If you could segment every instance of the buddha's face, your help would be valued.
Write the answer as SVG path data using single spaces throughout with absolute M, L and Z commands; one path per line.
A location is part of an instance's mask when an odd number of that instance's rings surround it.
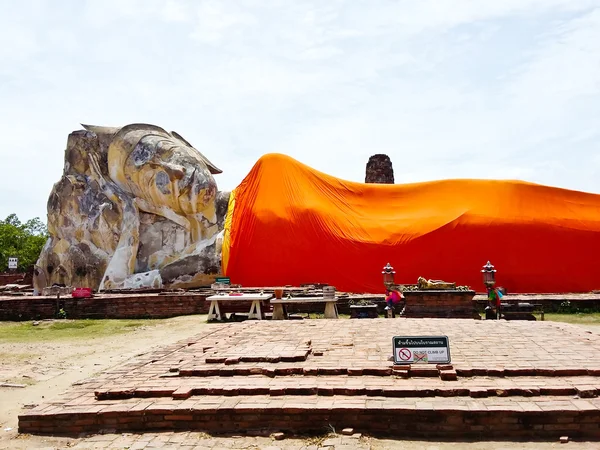
M 178 214 L 185 215 L 201 214 L 208 218 L 214 216 L 215 202 L 217 187 L 211 172 L 207 166 L 206 161 L 199 152 L 184 141 L 169 135 L 150 134 L 143 137 L 137 144 L 127 158 L 124 169 L 124 173 L 128 187 L 131 192 L 157 207 L 163 206 L 171 209 Z

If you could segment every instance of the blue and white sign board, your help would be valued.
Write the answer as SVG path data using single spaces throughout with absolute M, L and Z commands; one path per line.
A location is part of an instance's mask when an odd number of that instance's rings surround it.
M 18 258 L 14 257 L 9 257 L 8 260 L 8 269 L 17 269 L 18 267 Z
M 229 277 L 216 277 L 215 282 L 215 283 L 220 284 L 224 284 L 228 285 L 231 284 L 230 279 Z
M 449 340 L 447 336 L 395 336 L 393 339 L 393 344 L 394 360 L 395 364 L 430 364 L 446 364 L 451 362 Z

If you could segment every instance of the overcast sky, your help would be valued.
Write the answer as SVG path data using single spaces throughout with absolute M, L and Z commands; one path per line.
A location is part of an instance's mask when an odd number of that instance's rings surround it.
M 136 122 L 152 123 L 180 133 L 225 172 L 215 178 L 220 189 L 229 190 L 236 187 L 263 153 L 282 152 L 322 171 L 353 181 L 364 181 L 365 163 L 374 152 L 391 156 L 397 183 L 450 178 L 508 178 L 600 193 L 600 0 L 238 0 L 78 0 L 66 1 L 0 0 L 0 219 L 14 212 L 23 220 L 39 215 L 45 221 L 47 196 L 61 175 L 67 135 L 84 123 L 115 126 Z

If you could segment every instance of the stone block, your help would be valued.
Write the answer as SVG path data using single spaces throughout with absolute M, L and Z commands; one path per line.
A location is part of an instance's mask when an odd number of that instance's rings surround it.
M 469 389 L 470 395 L 469 393 L 470 397 L 477 398 L 484 398 L 489 396 L 488 389 L 486 388 L 471 388 Z
M 367 367 L 363 369 L 363 375 L 368 376 L 387 376 L 391 375 L 392 371 L 392 367 Z
M 444 370 L 439 372 L 439 373 L 441 380 L 446 381 L 456 381 L 457 379 L 457 374 L 455 370 Z
M 209 364 L 213 364 L 226 363 L 224 362 L 228 359 L 226 357 L 218 356 L 209 356 L 205 358 L 205 363 Z
M 410 372 L 408 369 L 404 370 L 400 369 L 393 369 L 392 371 L 392 375 L 395 376 L 403 378 L 409 378 L 410 376 Z
M 577 394 L 580 398 L 592 398 L 597 397 L 597 391 L 594 387 L 586 386 L 577 386 L 579 387 L 575 387 Z
M 409 373 L 411 377 L 439 377 L 439 372 L 434 366 L 430 366 L 423 364 L 425 365 L 412 365 Z

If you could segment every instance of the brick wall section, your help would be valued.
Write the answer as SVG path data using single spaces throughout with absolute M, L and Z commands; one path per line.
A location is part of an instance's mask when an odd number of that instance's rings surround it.
M 204 300 L 209 294 L 184 294 L 126 294 L 98 295 L 91 299 L 75 299 L 68 297 L 57 299 L 53 297 L 10 296 L 0 297 L 0 321 L 36 320 L 54 318 L 61 308 L 65 310 L 68 318 L 163 318 L 181 315 L 204 314 L 208 313 L 209 303 Z M 408 306 L 407 317 L 472 317 L 471 313 L 475 307 L 482 313 L 485 303 L 481 296 L 476 296 L 477 302 L 472 302 L 473 292 L 460 292 L 458 296 L 446 293 L 439 297 L 432 299 L 433 293 L 405 292 Z M 600 308 L 599 294 L 581 294 L 565 296 L 575 306 L 581 308 Z M 290 305 L 287 312 L 294 313 L 323 312 L 324 308 L 321 304 Z M 546 298 L 529 300 L 526 296 L 519 296 L 519 300 L 543 303 L 546 311 L 556 310 L 564 300 Z M 222 312 L 248 313 L 249 304 L 233 304 L 222 301 Z M 366 295 L 363 297 L 377 304 L 379 314 L 384 313 L 385 302 L 383 296 Z M 351 314 L 347 298 L 339 298 L 338 303 L 338 311 L 343 314 Z M 362 296 L 357 296 L 352 299 L 358 301 Z
M 181 295 L 135 295 L 113 296 L 98 296 L 86 299 L 78 299 L 70 297 L 61 298 L 45 297 L 21 297 L 9 298 L 0 300 L 0 321 L 39 320 L 43 319 L 56 318 L 59 311 L 63 309 L 69 319 L 90 319 L 113 318 L 125 319 L 130 318 L 164 318 L 184 315 L 199 314 L 206 314 L 210 303 L 205 301 L 206 295 L 197 295 L 183 294 Z
M 254 430 L 268 430 L 298 433 L 315 432 L 322 433 L 332 426 L 336 429 L 351 427 L 360 432 L 378 436 L 392 435 L 417 438 L 443 438 L 498 439 L 541 438 L 548 440 L 564 435 L 578 439 L 600 439 L 600 410 L 571 410 L 519 411 L 503 408 L 489 411 L 480 409 L 474 411 L 458 408 L 447 407 L 442 410 L 425 409 L 395 408 L 388 406 L 384 409 L 376 408 L 353 407 L 351 403 L 344 407 L 320 407 L 316 399 L 314 408 L 296 407 L 289 401 L 290 406 L 272 407 L 263 407 L 259 404 L 243 404 L 232 398 L 231 407 L 215 407 L 209 404 L 190 408 L 155 405 L 129 409 L 126 405 L 114 405 L 113 411 L 71 413 L 65 412 L 51 416 L 39 415 L 25 415 L 19 417 L 19 433 L 65 435 L 69 436 L 108 430 L 112 432 L 124 432 L 165 430 L 174 431 L 181 430 L 202 431 L 210 433 L 244 433 Z
M 0 321 L 16 321 L 49 319 L 57 317 L 59 311 L 63 308 L 68 319 L 103 319 L 166 318 L 184 315 L 207 314 L 211 302 L 204 301 L 209 294 L 160 294 L 130 295 L 123 295 L 97 295 L 92 298 L 80 299 L 69 297 L 38 297 L 24 296 L 0 298 Z M 250 306 L 250 302 L 234 303 L 222 300 L 220 306 L 222 313 L 248 313 Z M 322 312 L 323 307 L 318 305 L 302 305 L 296 309 L 305 312 Z M 270 310 L 269 304 L 266 312 Z
M 23 273 L 0 273 L 0 287 L 9 284 L 14 284 L 22 282 L 22 283 L 27 284 L 26 282 L 27 274 Z
M 404 293 L 406 300 L 406 307 L 404 312 L 404 316 L 418 318 L 425 317 L 436 318 L 472 318 L 474 309 L 473 299 L 475 295 L 474 291 L 434 290 L 425 290 L 421 291 L 408 291 Z
M 146 294 L 142 295 L 126 294 L 98 295 L 88 299 L 75 299 L 69 296 L 58 299 L 54 297 L 36 297 L 28 296 L 0 297 L 0 321 L 38 320 L 56 318 L 60 309 L 65 310 L 68 319 L 94 319 L 109 318 L 116 319 L 139 318 L 165 318 L 183 315 L 206 314 L 211 303 L 204 300 L 211 294 Z M 219 304 L 223 313 L 248 313 L 250 306 L 250 302 L 234 303 L 223 300 Z M 323 312 L 325 306 L 318 304 L 292 305 L 287 311 L 294 313 Z M 339 312 L 349 314 L 348 299 L 340 299 L 338 306 Z M 382 296 L 381 300 L 377 301 L 382 312 L 385 304 Z M 267 313 L 272 309 L 267 304 Z

